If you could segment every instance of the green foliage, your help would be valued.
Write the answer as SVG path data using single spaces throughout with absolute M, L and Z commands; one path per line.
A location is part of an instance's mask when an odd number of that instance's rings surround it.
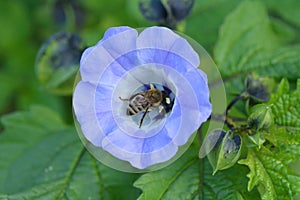
M 255 72 L 260 75 L 264 75 L 271 76 L 275 78 L 285 77 L 292 80 L 299 78 L 300 71 L 299 64 L 299 45 L 292 45 L 287 44 L 289 40 L 281 39 L 283 35 L 278 33 L 274 26 L 273 18 L 270 18 L 265 5 L 257 1 L 252 2 L 246 1 L 238 6 L 226 19 L 220 30 L 219 38 L 215 48 L 215 58 L 225 79 L 233 80 L 226 84 L 228 90 L 235 88 L 240 91 L 242 90 L 242 77 L 251 72 Z M 271 97 L 270 101 L 263 105 L 258 106 L 269 107 L 268 112 L 262 112 L 274 117 L 275 128 L 272 128 L 272 123 L 268 125 L 267 132 L 258 132 L 253 135 L 249 135 L 248 132 L 241 131 L 240 134 L 246 134 L 247 138 L 251 138 L 257 146 L 263 147 L 258 149 L 247 148 L 247 158 L 239 162 L 246 165 L 250 168 L 248 189 L 258 188 L 262 199 L 292 199 L 295 194 L 299 192 L 299 176 L 296 176 L 289 168 L 288 164 L 298 159 L 300 155 L 299 136 L 292 134 L 299 133 L 300 114 L 299 105 L 299 89 L 290 93 L 287 80 L 283 80 L 279 86 L 278 92 Z M 254 111 L 249 118 L 250 122 L 256 121 L 256 128 L 260 128 L 264 127 L 266 117 L 259 116 L 254 119 Z M 268 143 L 264 143 L 265 139 L 272 143 L 275 147 L 268 145 Z M 247 126 L 252 126 L 255 124 L 251 123 Z M 299 29 L 293 29 L 295 33 Z
M 274 115 L 274 121 L 277 127 L 270 131 L 269 136 L 267 133 L 266 137 L 274 146 L 278 148 L 278 153 L 285 157 L 284 162 L 289 163 L 298 159 L 300 155 L 300 124 L 299 120 L 300 114 L 300 106 L 299 102 L 300 98 L 300 81 L 298 78 L 296 89 L 292 91 L 289 90 L 289 84 L 287 80 L 283 79 L 280 83 L 278 87 L 277 91 L 272 97 L 269 103 L 272 104 L 272 111 Z
M 300 191 L 300 176 L 295 176 L 281 160 L 283 158 L 279 158 L 273 153 L 262 147 L 262 149 L 258 151 L 250 149 L 248 152 L 247 158 L 238 162 L 241 164 L 247 165 L 250 169 L 250 173 L 247 175 L 250 179 L 248 183 L 248 190 L 251 191 L 254 187 L 258 185 L 258 189 L 261 195 L 261 199 L 292 199 L 296 192 Z
M 247 168 L 241 165 L 236 165 L 228 169 L 223 171 L 219 171 L 212 177 L 213 170 L 207 161 L 208 160 L 204 160 L 203 166 L 205 167 L 203 169 L 204 173 L 202 183 L 202 199 L 213 200 L 238 200 L 247 199 L 245 200 L 254 199 L 259 199 L 259 192 L 254 188 L 251 192 L 247 190 L 247 179 L 245 175 L 248 171 Z
M 50 110 L 42 107 L 32 107 L 29 112 L 19 112 L 9 115 L 2 119 L 5 129 L 4 133 L 0 137 L 0 193 L 3 194 L 1 199 L 5 198 L 10 199 L 135 199 L 138 195 L 138 191 L 131 186 L 137 175 L 122 173 L 102 165 L 89 154 L 80 142 L 74 127 L 66 126 L 57 114 Z
M 300 45 L 294 45 L 292 46 L 282 47 L 266 52 L 262 52 L 255 58 L 249 63 L 244 65 L 244 69 L 241 69 L 239 73 L 245 73 L 245 71 L 258 71 L 262 75 L 271 76 L 276 78 L 285 77 L 291 79 L 295 79 L 299 77 L 300 70 L 299 66 L 300 62 L 299 56 L 300 52 Z
M 193 144 L 187 152 L 185 156 L 179 159 L 172 165 L 158 171 L 151 172 L 141 176 L 134 184 L 134 186 L 143 190 L 143 192 L 139 198 L 139 200 L 162 199 L 188 199 L 192 200 L 195 199 L 199 199 L 200 181 L 200 162 L 197 156 L 199 145 Z
M 215 1 L 207 0 L 203 0 L 199 1 L 196 1 L 193 9 L 191 15 L 187 18 L 186 23 L 185 29 L 186 34 L 195 39 L 202 45 L 205 47 L 208 52 L 212 52 L 218 36 L 219 27 L 221 26 L 227 14 L 231 12 L 240 1 L 238 0 L 231 0 L 229 4 L 227 0 L 213 0 Z
M 81 143 L 73 125 L 67 124 L 73 121 L 69 96 L 64 98 L 47 93 L 37 80 L 34 68 L 34 61 L 39 48 L 44 41 L 56 32 L 62 31 L 77 32 L 87 46 L 95 45 L 108 27 L 123 25 L 135 27 L 157 25 L 144 19 L 138 8 L 138 0 L 123 0 L 104 1 L 90 0 L 64 1 L 65 22 L 58 22 L 53 13 L 56 1 L 48 0 L 43 2 L 29 1 L 0 1 L 0 23 L 2 28 L 0 32 L 0 114 L 14 112 L 1 118 L 3 130 L 0 134 L 0 199 L 109 199 L 134 199 L 147 200 L 170 199 L 198 199 L 219 200 L 243 199 L 247 200 L 299 199 L 300 187 L 299 163 L 300 153 L 300 31 L 300 1 L 296 0 L 279 1 L 275 0 L 248 1 L 230 0 L 206 0 L 196 1 L 190 15 L 180 25 L 180 30 L 196 40 L 212 53 L 224 80 L 229 100 L 232 93 L 247 94 L 236 104 L 231 110 L 227 120 L 228 129 L 241 138 L 243 144 L 238 156 L 228 161 L 231 167 L 212 168 L 207 158 L 198 159 L 199 145 L 196 140 L 187 152 L 169 167 L 140 175 L 122 173 L 102 165 L 87 152 Z M 55 76 L 49 87 L 58 85 L 69 77 L 64 71 Z M 68 81 L 64 86 L 69 89 L 74 85 Z M 270 90 L 274 84 L 278 87 L 276 91 Z M 32 107 L 29 111 L 16 111 Z M 38 103 L 43 106 L 30 106 Z M 251 81 L 245 84 L 251 75 Z
M 289 82 L 284 78 L 279 85 L 276 93 L 272 95 L 267 107 L 265 114 L 274 115 L 275 128 L 270 129 L 270 125 L 264 136 L 272 145 L 266 145 L 259 149 L 251 148 L 248 149 L 247 158 L 239 161 L 240 164 L 247 165 L 250 169 L 248 186 L 248 190 L 251 191 L 256 185 L 263 199 L 293 199 L 294 195 L 300 192 L 300 176 L 298 176 L 290 169 L 288 164 L 298 159 L 300 155 L 300 129 L 299 118 L 300 112 L 299 105 L 300 95 L 299 80 L 295 91 L 289 91 Z M 267 105 L 260 104 L 252 108 L 256 110 L 266 106 Z M 260 123 L 266 122 L 266 117 L 256 120 Z M 253 117 L 253 112 L 250 116 L 251 120 Z
M 140 188 L 143 192 L 138 199 L 141 200 L 164 199 L 185 199 L 189 200 L 204 199 L 218 200 L 229 199 L 227 200 L 236 199 L 254 199 L 258 197 L 258 192 L 255 190 L 248 192 L 246 188 L 247 180 L 245 175 L 247 171 L 246 167 L 238 166 L 222 171 L 217 172 L 217 174 L 213 176 L 213 170 L 207 159 L 200 160 L 196 157 L 199 147 L 198 143 L 194 143 L 186 153 L 186 156 L 179 159 L 173 164 L 170 166 L 155 172 L 151 172 L 141 176 L 134 184 L 134 186 Z
M 300 51 L 298 43 L 291 45 L 282 38 L 287 38 L 277 32 L 273 25 L 273 18 L 269 17 L 266 6 L 261 1 L 244 1 L 231 13 L 227 17 L 221 27 L 218 40 L 214 50 L 215 60 L 225 80 L 230 80 L 226 85 L 228 89 L 235 88 L 239 90 L 241 89 L 241 78 L 250 72 L 255 72 L 261 75 L 265 75 L 275 77 L 275 78 L 286 77 L 290 79 L 296 79 L 300 73 L 299 63 L 300 65 Z M 296 34 L 300 30 L 296 29 L 292 32 Z
M 275 116 L 275 123 L 281 126 L 287 126 L 292 129 L 295 128 L 295 129 L 299 134 L 300 132 L 300 106 L 299 102 L 300 96 L 300 79 L 298 79 L 297 83 L 297 87 L 295 91 L 290 92 L 289 89 L 289 84 L 287 80 L 283 79 L 279 85 L 277 93 L 273 95 L 270 101 L 271 104 L 273 104 L 274 108 L 272 108 L 273 112 Z
M 264 1 L 269 8 L 270 11 L 272 16 L 283 22 L 284 22 L 291 27 L 295 29 L 300 27 L 300 23 L 299 19 L 300 17 L 300 13 L 298 12 L 300 8 L 300 3 L 299 1 L 291 0 L 280 1 L 272 0 L 264 0 Z
M 282 161 L 283 162 L 287 164 L 288 164 L 295 161 L 299 158 L 300 154 L 300 135 L 298 134 L 294 134 L 290 132 L 288 127 L 284 127 L 278 128 L 279 127 L 272 129 L 269 133 L 265 135 L 265 138 L 274 146 L 273 148 L 273 152 L 277 152 L 278 156 L 283 158 Z
M 219 66 L 221 71 L 224 76 L 237 75 L 242 70 L 249 71 L 243 67 L 250 60 L 262 51 L 277 48 L 279 44 L 277 37 L 272 30 L 265 6 L 261 2 L 255 1 L 254 2 L 246 1 L 238 6 L 230 15 L 228 15 L 220 30 L 218 41 L 216 45 L 214 53 L 216 62 Z

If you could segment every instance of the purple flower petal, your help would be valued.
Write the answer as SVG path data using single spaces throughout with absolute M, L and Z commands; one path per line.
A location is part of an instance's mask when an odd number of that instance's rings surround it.
M 103 135 L 98 125 L 98 121 L 96 117 L 94 106 L 95 86 L 87 82 L 82 82 L 82 81 L 77 84 L 77 85 L 73 95 L 73 104 L 74 110 L 77 120 L 79 123 L 81 127 L 81 129 L 85 136 L 89 141 L 93 141 L 94 146 L 101 146 L 101 142 L 103 139 Z
M 99 78 L 108 65 L 121 55 L 136 49 L 136 45 L 137 31 L 134 29 L 125 29 L 127 30 L 121 29 L 124 30 L 118 33 L 114 31 L 110 31 L 114 33 L 112 36 L 112 33 L 108 34 L 106 39 L 102 41 L 91 49 L 89 48 L 84 52 L 80 62 L 80 70 L 81 76 L 83 81 L 88 81 L 97 84 Z
M 133 29 L 127 26 L 123 26 L 119 27 L 114 27 L 107 29 L 105 33 L 104 34 L 103 38 L 97 43 L 97 45 L 102 44 L 99 42 L 103 42 L 109 38 L 113 36 L 123 32 L 126 31 L 131 30 L 129 31 L 134 30 L 135 32 L 135 29 Z
M 205 73 L 198 69 L 200 62 L 198 55 L 184 38 L 166 28 L 158 27 L 147 28 L 138 35 L 137 30 L 127 27 L 111 28 L 104 34 L 104 38 L 93 47 L 87 49 L 82 56 L 80 70 L 82 79 L 77 85 L 74 93 L 73 104 L 75 114 L 84 135 L 93 145 L 101 148 L 118 159 L 129 162 L 132 166 L 138 169 L 144 169 L 169 160 L 178 154 L 178 147 L 187 143 L 193 134 L 209 116 L 212 108 L 209 99 L 209 90 Z M 155 84 L 161 91 L 165 86 L 174 94 L 174 104 L 169 113 L 160 114 L 165 108 L 161 105 L 157 107 L 153 107 L 150 112 L 146 114 L 141 129 L 139 125 L 143 112 L 139 112 L 134 115 L 128 115 L 126 111 L 130 102 L 120 99 L 127 99 L 139 92 L 145 92 L 146 87 L 150 88 L 150 84 Z M 112 163 L 112 167 L 119 168 Z
M 178 147 L 171 142 L 169 142 L 170 138 L 166 137 L 166 133 L 164 132 L 154 138 L 147 138 L 146 141 L 135 138 L 131 138 L 130 136 L 121 133 L 120 130 L 117 130 L 107 137 L 104 138 L 102 143 L 103 149 L 109 152 L 115 156 L 121 159 L 129 161 L 131 165 L 139 169 L 143 169 L 149 166 L 149 162 L 152 163 L 158 163 L 166 161 L 173 157 L 176 152 Z M 150 145 L 158 146 L 162 146 L 164 147 L 156 150 Z M 140 152 L 134 152 L 138 149 L 145 151 L 149 151 L 152 153 Z M 131 140 L 132 143 L 125 142 Z M 167 145 L 164 144 L 167 143 Z
M 198 55 L 193 49 L 189 43 L 183 38 L 176 34 L 174 32 L 167 28 L 159 27 L 152 27 L 146 29 L 140 33 L 139 37 L 137 39 L 137 47 L 138 49 L 149 48 L 165 50 L 171 52 L 180 56 L 184 58 L 194 66 L 197 67 L 200 65 L 200 60 Z

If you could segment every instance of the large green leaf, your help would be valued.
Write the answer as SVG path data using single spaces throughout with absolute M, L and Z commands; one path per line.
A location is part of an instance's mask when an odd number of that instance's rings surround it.
M 300 72 L 299 64 L 300 64 L 300 45 L 284 47 L 281 36 L 275 31 L 268 15 L 266 7 L 260 1 L 244 1 L 227 17 L 219 32 L 219 38 L 214 51 L 214 56 L 224 78 L 226 79 L 247 74 L 248 73 L 254 71 L 260 74 L 276 77 L 280 77 L 284 76 L 295 80 Z
M 119 172 L 104 166 L 90 156 L 79 140 L 75 128 L 66 126 L 58 116 L 50 110 L 42 107 L 33 107 L 29 112 L 20 112 L 3 117 L 2 121 L 6 130 L 0 136 L 0 193 L 4 194 L 0 198 L 1 199 L 135 199 L 138 195 L 138 191 L 131 186 L 137 175 L 129 174 Z
M 279 85 L 277 93 L 273 95 L 269 103 L 273 105 L 272 109 L 275 116 L 275 123 L 278 125 L 282 126 L 286 126 L 291 129 L 293 129 L 293 128 L 300 133 L 300 100 L 300 79 L 298 79 L 297 84 L 297 88 L 293 91 L 289 91 L 289 84 L 287 80 L 283 79 Z
M 259 52 L 263 50 L 272 49 L 278 46 L 277 39 L 271 28 L 269 19 L 267 13 L 266 9 L 262 3 L 257 1 L 244 1 L 231 13 L 227 17 L 220 30 L 219 35 L 218 41 L 216 45 L 214 53 L 215 59 L 220 68 L 224 75 L 234 74 L 238 68 L 242 68 L 245 63 L 250 62 L 248 61 Z
M 294 46 L 282 47 L 272 50 L 266 52 L 262 52 L 250 61 L 244 65 L 236 68 L 234 74 L 245 74 L 251 72 L 259 72 L 261 75 L 270 76 L 277 78 L 285 77 L 291 79 L 295 79 L 299 78 L 300 70 L 299 66 L 300 64 L 300 45 L 296 45 Z
M 300 5 L 300 1 L 296 0 L 287 0 L 283 1 L 271 0 L 264 0 L 264 1 L 267 5 L 269 8 L 273 17 L 276 17 L 284 21 L 292 26 L 295 26 L 295 28 L 300 28 L 300 11 L 299 13 Z
M 165 168 L 158 171 L 151 172 L 143 175 L 134 183 L 134 186 L 143 190 L 143 193 L 140 195 L 139 200 L 154 200 L 164 199 L 181 200 L 185 199 L 190 200 L 195 199 L 199 199 L 200 191 L 200 163 L 198 157 L 198 151 L 199 145 L 193 144 L 187 152 L 179 159 L 171 165 Z
M 272 199 L 293 199 L 293 197 L 296 193 L 300 192 L 300 177 L 293 174 L 286 165 L 282 162 L 282 158 L 278 158 L 276 155 L 265 148 L 261 148 L 259 151 L 252 149 L 248 149 L 248 154 L 246 159 L 239 161 L 240 165 L 241 164 L 247 165 L 250 169 L 250 173 L 248 175 L 249 179 L 248 186 L 248 191 L 252 190 L 257 185 L 262 198 L 267 200 Z
M 239 3 L 239 0 L 231 0 L 230 3 L 226 0 L 202 0 L 200 1 L 195 1 L 195 5 L 191 12 L 190 16 L 187 17 L 186 21 L 186 28 L 185 33 L 196 40 L 205 47 L 208 52 L 212 52 L 213 48 L 218 36 L 218 30 L 222 23 L 226 15 L 233 10 L 235 6 Z
M 288 164 L 293 161 L 296 161 L 300 156 L 300 103 L 300 79 L 298 79 L 296 89 L 291 91 L 289 89 L 289 84 L 286 79 L 282 79 L 275 94 L 273 94 L 269 102 L 271 106 L 274 115 L 275 127 L 267 134 L 265 136 L 274 146 L 278 148 L 278 153 L 284 158 L 282 161 Z
M 295 134 L 293 129 L 293 133 L 290 132 L 290 129 L 286 129 L 286 127 L 275 127 L 268 133 L 264 135 L 266 139 L 274 145 L 273 150 L 279 157 L 283 158 L 282 162 L 286 164 L 290 164 L 292 162 L 297 161 L 300 157 L 300 134 L 298 133 Z
M 230 200 L 235 199 L 256 199 L 260 196 L 256 190 L 248 192 L 246 188 L 247 182 L 246 174 L 247 172 L 247 168 L 242 166 L 235 166 L 227 170 L 219 171 L 213 176 L 213 170 L 207 159 L 201 160 L 198 159 L 199 144 L 194 143 L 186 153 L 179 159 L 171 165 L 163 169 L 142 175 L 133 185 L 143 190 L 143 192 L 139 198 L 139 200 L 152 200 L 167 199 L 178 200 L 176 199 L 185 200 L 194 200 L 198 199 L 213 200 L 222 200 L 226 199 Z
M 254 189 L 251 192 L 247 191 L 247 180 L 246 176 L 247 172 L 247 168 L 240 165 L 236 165 L 228 169 L 222 171 L 218 171 L 213 177 L 213 170 L 208 161 L 204 159 L 204 168 L 203 185 L 202 190 L 203 198 L 201 199 L 208 200 L 239 200 L 243 199 L 247 200 L 254 199 L 259 199 L 259 195 L 258 191 Z
M 187 34 L 197 40 L 201 44 L 210 52 L 211 52 L 214 45 L 218 37 L 218 31 L 223 22 L 226 15 L 234 9 L 241 1 L 239 0 L 231 0 L 230 2 L 226 0 L 203 0 L 199 1 L 195 1 L 195 5 L 190 15 L 186 20 L 186 34 Z M 298 42 L 299 40 L 299 25 L 300 27 L 299 14 L 300 2 L 296 0 L 278 1 L 276 0 L 264 0 L 264 2 L 267 7 L 268 12 L 271 16 L 269 24 L 269 28 L 272 29 L 273 33 L 280 37 L 279 40 L 286 42 L 293 42 L 298 35 Z M 233 36 L 238 32 L 242 26 L 239 16 L 234 20 L 238 21 L 234 30 L 230 30 L 229 34 Z M 250 5 L 245 13 L 246 15 L 251 12 L 256 15 L 256 9 L 252 10 L 254 8 Z M 244 20 L 253 20 L 250 16 L 248 19 L 245 18 Z M 262 16 L 257 16 L 254 20 L 257 20 Z M 259 35 L 263 33 L 258 32 L 257 37 L 261 37 Z M 298 28 L 293 26 L 298 25 Z M 246 7 L 250 4 L 247 4 Z

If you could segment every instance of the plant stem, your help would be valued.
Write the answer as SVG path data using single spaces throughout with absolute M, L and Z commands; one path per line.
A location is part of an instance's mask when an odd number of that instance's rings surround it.
M 231 109 L 239 100 L 243 100 L 247 98 L 248 94 L 244 92 L 242 93 L 238 96 L 233 99 L 229 104 L 226 109 L 225 114 L 226 118 L 225 116 L 225 123 L 231 130 L 236 128 L 236 126 L 232 119 L 228 117 L 228 115 Z
M 199 196 L 201 200 L 202 198 L 202 191 L 203 187 L 204 173 L 204 166 L 203 168 L 204 163 L 204 159 L 202 159 L 204 158 L 200 159 L 199 163 L 200 167 L 199 165 L 200 171 L 199 176 L 200 180 L 199 187 Z M 202 145 L 203 141 L 203 136 L 201 130 L 199 130 L 198 133 L 199 144 Z
M 241 94 L 233 99 L 227 107 L 226 110 L 225 115 L 227 116 L 230 111 L 231 108 L 240 100 L 242 100 L 246 98 L 248 96 L 244 93 Z

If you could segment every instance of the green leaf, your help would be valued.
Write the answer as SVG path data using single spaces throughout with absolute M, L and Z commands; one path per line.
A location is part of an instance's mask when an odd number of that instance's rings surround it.
M 282 47 L 272 50 L 264 52 L 260 52 L 255 58 L 253 58 L 239 69 L 236 69 L 235 73 L 240 74 L 244 74 L 253 71 L 257 72 L 261 75 L 271 76 L 277 78 L 285 77 L 291 79 L 296 79 L 299 77 L 300 69 L 299 67 L 300 63 L 300 45 L 296 45 L 294 46 Z
M 220 67 L 221 72 L 225 75 L 235 74 L 237 70 L 243 68 L 243 65 L 246 63 L 255 55 L 260 51 L 273 48 L 278 46 L 277 39 L 272 31 L 266 9 L 262 3 L 257 1 L 243 1 L 226 19 L 220 30 L 219 34 L 219 38 L 214 51 L 215 59 L 217 63 Z
M 273 104 L 272 109 L 273 113 L 275 117 L 275 123 L 278 125 L 282 126 L 286 126 L 288 129 L 296 131 L 300 134 L 300 102 L 300 79 L 298 79 L 297 83 L 297 87 L 295 91 L 289 91 L 289 84 L 287 80 L 283 79 L 279 85 L 277 93 L 272 96 L 269 104 Z
M 217 172 L 216 176 L 212 176 L 213 170 L 207 159 L 199 160 L 197 156 L 198 155 L 199 145 L 194 143 L 188 151 L 179 159 L 171 165 L 163 169 L 142 175 L 133 185 L 143 190 L 143 192 L 139 198 L 139 200 L 168 199 L 176 200 L 191 199 L 219 200 L 246 199 L 258 199 L 259 195 L 257 191 L 255 190 L 248 192 L 246 188 L 247 182 L 246 174 L 248 169 L 244 166 L 236 165 L 229 169 Z
M 261 147 L 264 143 L 265 142 L 265 138 L 262 137 L 262 136 L 264 132 L 263 131 L 259 131 L 252 134 L 246 133 L 246 137 L 242 138 L 244 139 L 244 144 L 245 142 L 246 146 L 251 148 L 252 147 L 256 147 L 261 148 Z
M 218 171 L 214 177 L 212 174 L 213 170 L 206 158 L 204 161 L 204 164 L 203 189 L 202 187 L 203 199 L 208 200 L 239 200 L 243 199 L 247 200 L 252 199 L 259 199 L 259 192 L 255 189 L 251 191 L 252 192 L 247 191 L 247 180 L 246 175 L 248 171 L 246 167 L 239 165 L 235 165 L 228 169 L 222 171 Z
M 138 191 L 131 186 L 137 175 L 129 174 L 119 172 L 104 166 L 94 159 L 85 149 L 81 143 L 74 128 L 66 125 L 64 123 L 57 114 L 50 110 L 42 107 L 32 107 L 29 112 L 19 112 L 3 117 L 2 121 L 6 130 L 0 136 L 0 194 L 7 199 L 135 199 L 138 195 Z
M 261 148 L 259 151 L 249 148 L 247 158 L 239 161 L 239 164 L 247 165 L 251 171 L 248 175 L 249 180 L 248 185 L 248 190 L 251 191 L 257 185 L 262 198 L 267 200 L 272 199 L 293 199 L 293 196 L 300 191 L 300 177 L 293 174 L 285 164 L 280 160 L 283 158 L 278 158 L 278 156 L 265 148 Z
M 190 200 L 195 199 L 199 199 L 200 183 L 200 162 L 198 157 L 199 145 L 193 144 L 192 145 L 189 150 L 179 159 L 171 165 L 158 171 L 151 172 L 143 175 L 134 183 L 134 186 L 143 190 L 143 192 L 138 199 L 141 200 L 168 199 L 177 200 L 188 199 Z
M 226 19 L 220 30 L 218 41 L 215 48 L 214 55 L 217 63 L 224 78 L 227 79 L 238 76 L 245 75 L 250 72 L 256 72 L 261 75 L 266 75 L 276 77 L 280 77 L 284 76 L 290 79 L 296 79 L 300 71 L 299 65 L 300 63 L 300 45 L 282 47 L 282 40 L 273 28 L 265 6 L 260 1 L 243 1 Z
M 233 10 L 236 5 L 241 1 L 237 0 L 231 0 L 229 4 L 227 0 L 213 0 L 215 1 L 207 0 L 203 0 L 199 1 L 196 1 L 191 13 L 185 21 L 186 23 L 185 33 L 196 40 L 205 47 L 208 52 L 212 52 L 213 48 L 218 36 L 218 30 L 227 14 Z
M 270 132 L 264 135 L 265 138 L 275 146 L 272 149 L 273 152 L 277 152 L 275 153 L 280 157 L 285 158 L 281 160 L 286 164 L 289 164 L 294 161 L 298 160 L 300 156 L 300 134 L 298 133 L 291 133 L 288 128 L 287 130 L 284 126 L 279 128 L 277 127 L 270 130 Z
M 264 1 L 272 12 L 272 16 L 279 18 L 287 24 L 294 26 L 296 26 L 295 28 L 300 27 L 300 20 L 299 22 L 300 14 L 299 10 L 300 8 L 300 2 L 297 0 L 287 0 L 283 1 L 271 0 L 264 0 Z
M 272 105 L 272 112 L 274 116 L 276 127 L 271 130 L 268 134 L 265 134 L 266 139 L 272 143 L 276 148 L 277 153 L 286 159 L 282 160 L 287 164 L 293 161 L 296 161 L 300 156 L 300 104 L 299 106 L 300 98 L 300 79 L 298 79 L 297 86 L 296 90 L 290 91 L 288 81 L 283 78 L 279 85 L 276 93 L 272 95 L 269 104 Z

